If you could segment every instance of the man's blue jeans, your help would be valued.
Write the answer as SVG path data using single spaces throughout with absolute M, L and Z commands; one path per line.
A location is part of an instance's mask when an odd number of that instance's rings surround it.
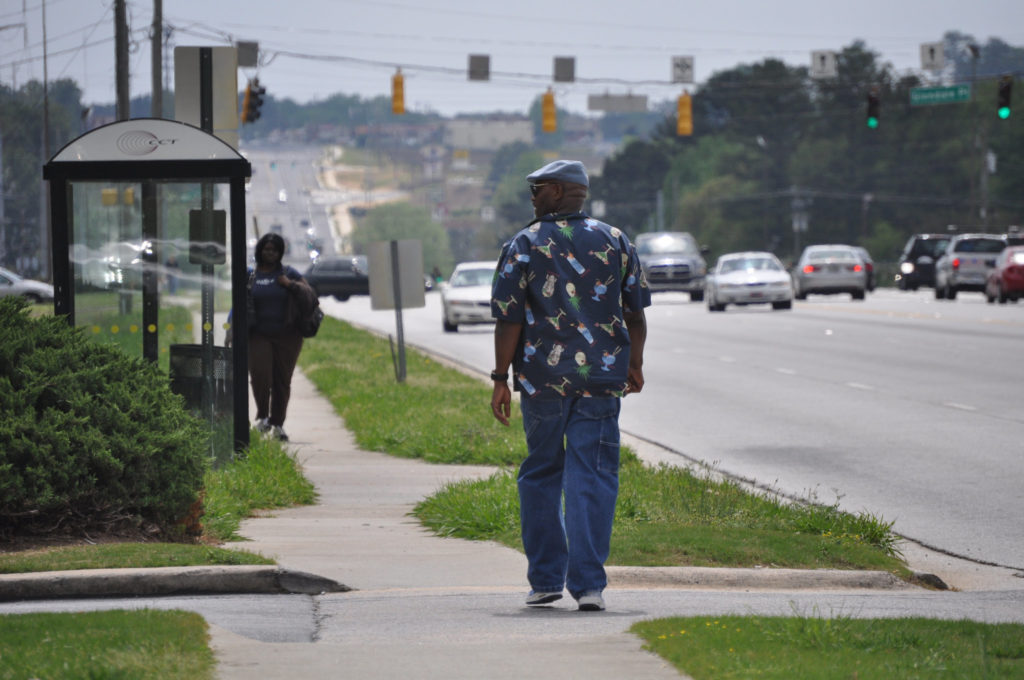
M 590 591 L 601 592 L 607 584 L 604 563 L 609 555 L 611 534 L 618 489 L 620 398 L 575 397 L 560 399 L 532 400 L 525 396 L 520 402 L 529 455 L 520 466 L 518 480 L 523 544 L 528 561 L 528 579 L 533 591 L 560 592 L 565 586 L 575 599 Z

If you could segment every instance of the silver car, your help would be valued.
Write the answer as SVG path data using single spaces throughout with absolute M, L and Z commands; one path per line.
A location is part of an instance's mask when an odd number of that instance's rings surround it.
M 726 254 L 720 257 L 707 279 L 706 294 L 708 309 L 712 312 L 724 311 L 727 305 L 771 304 L 774 310 L 791 309 L 794 294 L 791 277 L 777 257 L 771 253 L 752 251 Z
M 1006 247 L 1007 242 L 1003 236 L 992 234 L 960 234 L 951 239 L 945 251 L 935 264 L 935 298 L 954 300 L 959 291 L 969 291 L 984 292 L 989 272 L 994 266 L 999 253 Z
M 17 274 L 6 269 L 0 267 L 0 297 L 16 295 L 23 297 L 31 302 L 36 303 L 54 300 L 54 290 L 52 285 L 39 281 L 23 278 Z
M 443 329 L 447 332 L 456 332 L 459 325 L 494 323 L 491 313 L 491 291 L 497 264 L 493 262 L 482 261 L 460 263 L 455 268 L 449 280 L 441 285 L 441 293 L 443 313 Z
M 816 245 L 805 247 L 793 272 L 794 289 L 796 299 L 805 300 L 808 294 L 826 294 L 849 293 L 854 300 L 864 300 L 866 291 L 865 265 L 859 253 L 849 245 Z

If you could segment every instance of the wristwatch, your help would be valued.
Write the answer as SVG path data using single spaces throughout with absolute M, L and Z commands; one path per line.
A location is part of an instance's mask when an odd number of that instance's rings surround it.
M 507 382 L 509 376 L 508 372 L 502 373 L 498 373 L 493 370 L 490 374 L 491 381 Z

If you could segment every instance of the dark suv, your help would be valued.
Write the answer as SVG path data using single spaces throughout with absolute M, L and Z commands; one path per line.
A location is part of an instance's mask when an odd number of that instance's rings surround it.
M 952 236 L 948 234 L 933 234 L 923 233 L 911 236 L 906 245 L 899 259 L 898 272 L 895 276 L 895 282 L 900 290 L 915 290 L 920 286 L 935 287 L 935 263 L 945 251 Z
M 651 292 L 664 291 L 677 291 L 688 292 L 691 301 L 698 302 L 703 300 L 707 267 L 704 257 L 709 251 L 707 247 L 700 247 L 692 235 L 686 232 L 655 232 L 638 234 L 635 239 L 636 249 Z
M 351 295 L 369 295 L 368 265 L 366 257 L 359 255 L 349 256 L 323 256 L 316 258 L 303 275 L 319 296 L 332 296 L 341 301 L 346 301 Z

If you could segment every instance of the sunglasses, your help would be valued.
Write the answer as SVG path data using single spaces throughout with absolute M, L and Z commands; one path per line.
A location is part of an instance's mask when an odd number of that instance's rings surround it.
M 530 184 L 529 186 L 532 197 L 536 197 L 540 192 L 543 187 L 547 186 L 553 183 L 548 183 Z

